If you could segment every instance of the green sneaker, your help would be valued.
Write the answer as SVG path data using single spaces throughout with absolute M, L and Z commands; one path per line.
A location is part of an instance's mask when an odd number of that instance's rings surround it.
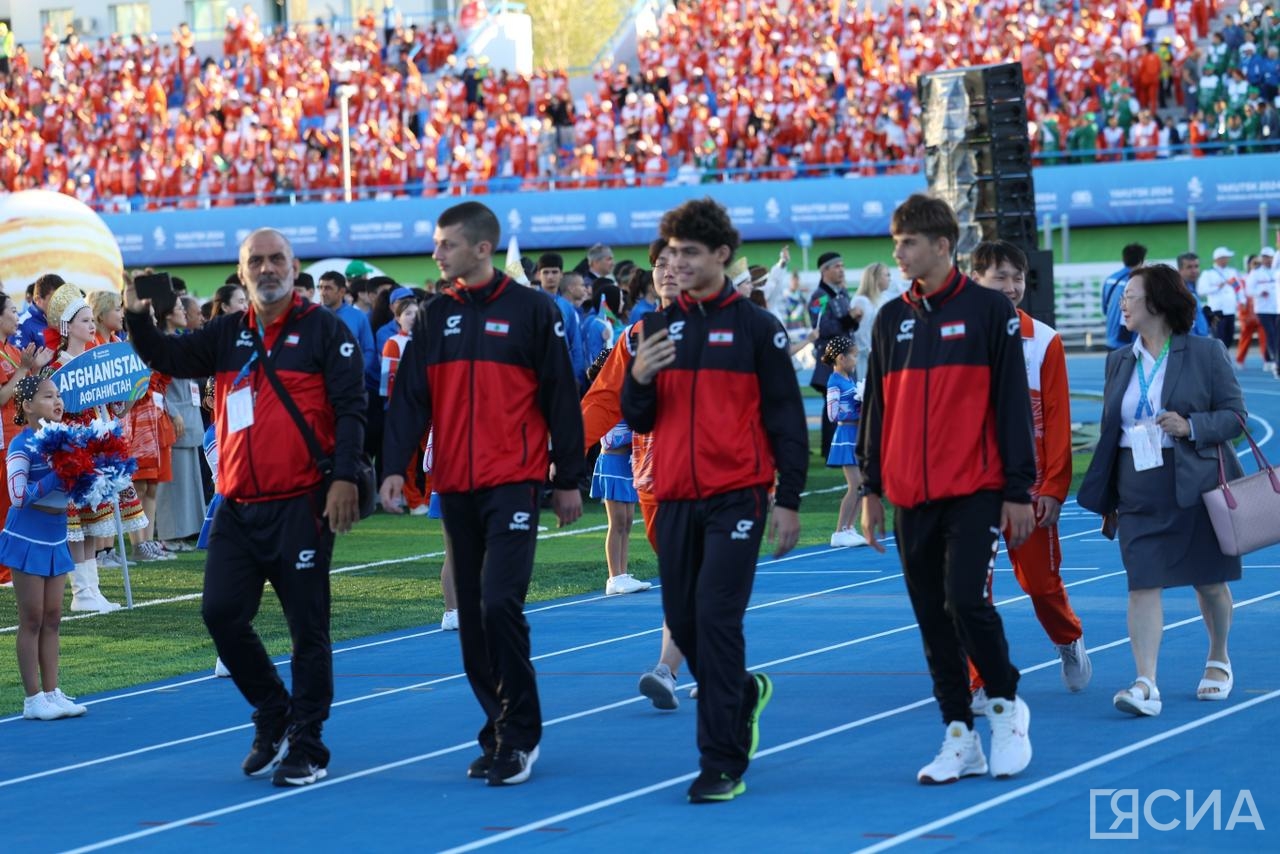
M 735 778 L 723 772 L 704 769 L 693 782 L 687 792 L 688 799 L 691 803 L 728 802 L 746 791 L 745 782 L 740 778 Z
M 773 686 L 771 679 L 765 673 L 757 673 L 753 675 L 757 690 L 757 699 L 748 719 L 749 731 L 748 758 L 754 758 L 759 748 L 760 736 L 759 720 L 764 710 L 772 698 Z

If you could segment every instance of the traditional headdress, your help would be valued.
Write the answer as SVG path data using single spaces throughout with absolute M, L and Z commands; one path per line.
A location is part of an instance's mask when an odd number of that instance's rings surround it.
M 68 331 L 70 321 L 82 309 L 88 307 L 88 303 L 79 288 L 73 284 L 67 283 L 58 288 L 49 298 L 46 307 L 46 317 L 51 326 L 57 323 L 57 328 L 60 334 L 65 337 Z

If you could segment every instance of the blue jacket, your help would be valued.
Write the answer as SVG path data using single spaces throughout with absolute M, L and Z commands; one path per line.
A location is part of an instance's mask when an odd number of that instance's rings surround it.
M 345 304 L 334 312 L 348 328 L 361 350 L 364 363 L 364 379 L 366 391 L 378 389 L 381 370 L 380 365 L 381 347 L 376 344 L 367 314 L 352 305 Z
M 48 323 L 44 311 L 33 303 L 30 307 L 30 316 L 20 325 L 17 336 L 17 345 L 20 349 L 25 348 L 28 344 L 35 343 L 39 347 L 45 346 L 44 330 L 48 327 Z
M 565 297 L 556 294 L 553 299 L 560 311 L 564 326 L 564 338 L 570 357 L 574 375 L 580 387 L 585 387 L 585 373 L 588 363 L 584 361 L 584 351 L 581 330 L 581 323 L 579 315 L 575 307 Z
M 1131 273 L 1130 267 L 1123 267 L 1105 280 L 1102 287 L 1102 307 L 1106 320 L 1107 341 L 1109 349 L 1117 349 L 1132 344 L 1133 334 L 1124 327 L 1122 313 L 1122 295 Z

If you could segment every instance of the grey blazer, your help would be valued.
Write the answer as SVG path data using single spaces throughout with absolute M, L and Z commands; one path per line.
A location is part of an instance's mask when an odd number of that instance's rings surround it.
M 1190 420 L 1195 438 L 1174 439 L 1173 457 L 1177 506 L 1190 508 L 1201 502 L 1201 495 L 1218 484 L 1217 447 L 1223 445 L 1227 479 L 1242 477 L 1243 471 L 1230 442 L 1241 434 L 1240 418 L 1247 417 L 1242 392 L 1224 347 L 1218 339 L 1179 334 L 1172 336 L 1161 401 L 1163 410 L 1179 413 Z M 1121 431 L 1121 401 L 1134 373 L 1136 358 L 1130 346 L 1109 353 L 1106 365 L 1103 411 L 1098 446 L 1078 493 L 1078 504 L 1103 516 L 1117 509 L 1116 472 Z

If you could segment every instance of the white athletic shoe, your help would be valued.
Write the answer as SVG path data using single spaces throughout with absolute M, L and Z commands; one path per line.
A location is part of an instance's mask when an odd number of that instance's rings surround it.
M 441 631 L 459 631 L 458 613 L 456 609 L 446 610 L 443 614 L 441 622 Z
M 1070 692 L 1081 692 L 1090 683 L 1092 672 L 1092 665 L 1081 636 L 1069 644 L 1056 646 L 1062 661 L 1061 675 L 1064 683 Z
M 920 769 L 917 775 L 918 782 L 929 785 L 953 783 L 964 777 L 987 774 L 988 766 L 978 734 L 963 723 L 958 721 L 947 724 L 945 737 L 937 756 L 927 765 Z
M 672 673 L 668 665 L 660 662 L 653 670 L 643 674 L 638 683 L 638 689 L 640 693 L 651 700 L 655 708 L 662 710 L 676 710 L 679 704 L 676 692 L 676 678 Z
M 606 595 L 615 595 L 635 593 L 651 589 L 651 583 L 638 580 L 627 573 L 623 574 L 609 578 L 605 590 Z
M 46 693 L 40 692 L 24 699 L 23 718 L 31 720 L 56 720 L 67 716 L 67 711 L 54 703 Z
M 868 545 L 867 540 L 852 528 L 848 528 L 835 532 L 830 539 L 830 546 L 834 548 L 847 547 L 858 547 Z
M 986 715 L 992 730 L 990 769 L 992 775 L 998 778 L 1013 776 L 1025 769 L 1032 758 L 1032 747 L 1029 736 L 1030 712 L 1026 702 L 1015 697 L 1011 699 L 995 697 L 989 699 Z
M 988 698 L 984 687 L 980 687 L 971 695 L 971 713 L 975 716 L 985 716 L 988 704 Z
M 64 717 L 77 717 L 85 714 L 88 710 L 85 705 L 75 703 L 72 698 L 67 697 L 60 688 L 56 688 L 51 692 L 47 692 L 46 696 L 50 703 L 56 707 L 64 711 Z
M 214 673 L 215 677 L 224 678 L 230 678 L 232 674 L 219 656 L 215 663 Z

